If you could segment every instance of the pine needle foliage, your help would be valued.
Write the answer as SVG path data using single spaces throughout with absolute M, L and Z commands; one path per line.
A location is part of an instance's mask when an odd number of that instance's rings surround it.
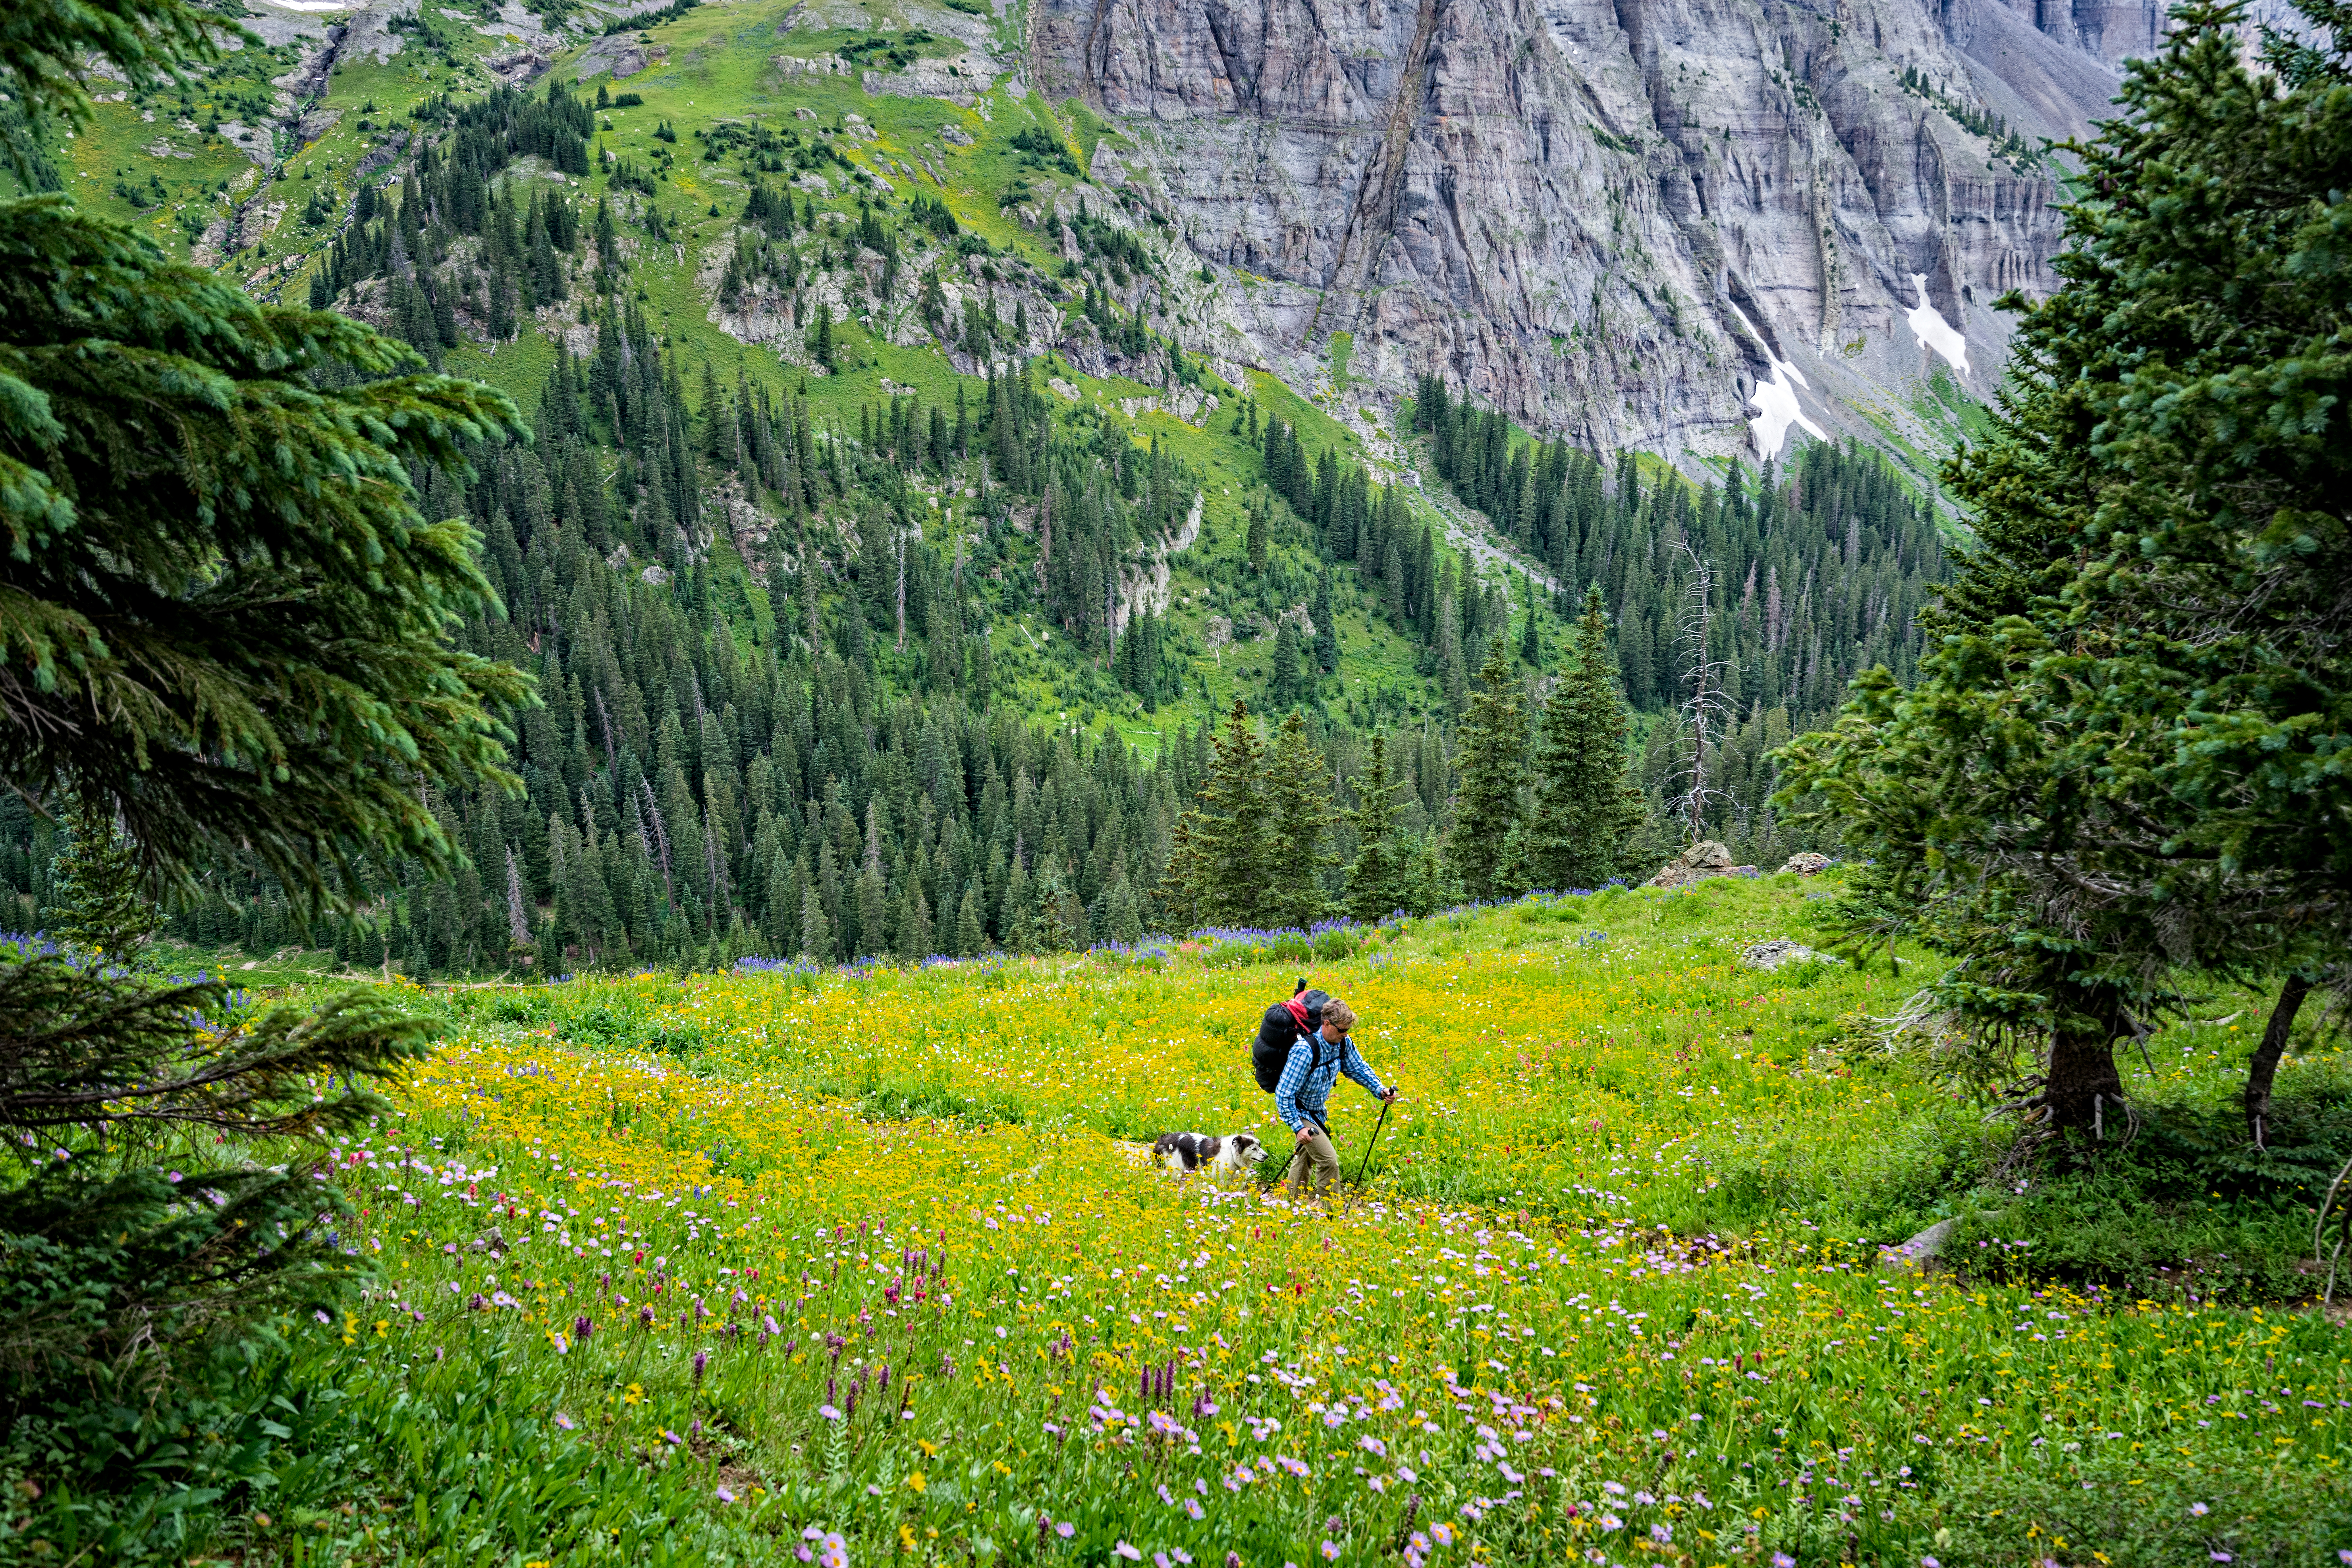
M 1267 792 L 1265 746 L 1257 736 L 1245 703 L 1236 698 L 1213 742 L 1211 766 L 1199 792 L 1198 804 L 1183 819 L 1187 900 L 1197 921 L 1213 925 L 1248 925 L 1264 918 L 1267 891 L 1276 869 L 1270 853 L 1270 805 Z
M 1368 747 L 1369 760 L 1364 770 L 1350 782 L 1358 804 L 1343 814 L 1358 839 L 1359 850 L 1348 871 L 1342 907 L 1350 919 L 1369 924 L 1414 907 L 1413 848 L 1400 831 L 1402 781 L 1391 773 L 1386 738 L 1375 737 Z
M 185 79 L 188 68 L 218 60 L 228 41 L 258 41 L 215 9 L 186 0 L 25 0 L 0 8 L 0 85 L 9 97 L 79 126 L 89 121 L 92 106 L 85 85 L 91 56 L 103 57 L 133 89 Z
M 467 524 L 420 517 L 410 475 L 430 466 L 463 475 L 469 446 L 520 431 L 513 405 L 492 388 L 419 371 L 412 351 L 332 313 L 257 304 L 226 280 L 166 260 L 143 236 L 79 212 L 60 195 L 0 202 L 0 774 L 37 799 L 66 795 L 111 804 L 157 876 L 178 882 L 205 857 L 247 851 L 299 898 L 328 898 L 362 849 L 404 854 L 436 870 L 459 858 L 425 800 L 425 785 L 478 782 L 512 788 L 498 712 L 527 700 L 528 679 L 512 668 L 449 646 L 454 626 L 499 611 Z
M 1294 710 L 1282 722 L 1269 752 L 1265 792 L 1268 803 L 1266 861 L 1270 873 L 1260 898 L 1263 922 L 1276 927 L 1304 929 L 1324 917 L 1328 906 L 1322 873 L 1334 862 L 1327 847 L 1333 818 L 1331 782 L 1322 752 L 1311 742 L 1303 715 Z
M 1461 779 L 1454 825 L 1447 842 L 1448 856 L 1469 897 L 1483 900 L 1526 890 L 1517 868 L 1528 742 L 1525 700 L 1506 639 L 1496 638 L 1490 646 L 1461 730 L 1458 764 Z
M 2352 268 L 2345 266 L 2345 189 L 2352 184 L 2352 16 L 2335 4 L 2305 5 L 2297 39 L 2269 37 L 2263 61 L 2248 60 L 2242 5 L 2184 5 L 2160 52 L 2126 70 L 2119 116 L 2085 147 L 2055 295 L 2001 301 L 2021 315 L 2013 377 L 1990 438 L 1948 465 L 1951 489 L 1978 510 L 1986 550 L 1967 563 L 1938 616 L 1941 642 L 1907 691 L 1883 669 L 1864 676 L 1833 731 L 1790 747 L 1787 801 L 1807 793 L 1872 868 L 1843 917 L 1857 945 L 1915 936 L 1955 961 L 1928 990 L 1958 1028 L 2034 1044 L 2042 1058 L 2016 1103 L 2053 1125 L 2100 1135 L 2122 1108 L 2115 1047 L 2179 1000 L 2184 976 L 2288 974 L 2287 993 L 2343 949 L 2352 864 L 2342 824 L 2352 801 L 2352 673 L 2345 631 L 2352 623 Z M 2257 1140 L 2267 1083 L 2249 1080 L 2248 1129 Z
M 1529 873 L 1536 884 L 1554 889 L 1598 888 L 1623 870 L 1630 837 L 1644 820 L 1647 802 L 1629 776 L 1626 740 L 1629 725 L 1599 589 L 1591 587 L 1575 634 L 1574 662 L 1554 687 L 1540 721 L 1534 756 L 1534 800 L 1528 834 Z
M 163 1492 L 212 1496 L 266 1474 L 273 1423 L 263 1415 L 277 1321 L 299 1307 L 324 1313 L 364 1266 L 338 1237 L 343 1201 L 320 1187 L 300 1148 L 389 1109 L 369 1088 L 420 1055 L 435 1026 L 380 994 L 254 1008 L 218 978 L 169 983 L 118 965 L 152 921 L 142 895 L 189 885 L 205 864 L 245 857 L 311 907 L 352 900 L 362 857 L 400 855 L 434 872 L 465 861 L 430 805 L 434 785 L 510 786 L 500 714 L 530 696 L 520 671 L 451 646 L 459 626 L 500 614 L 467 525 L 420 515 L 416 476 L 468 477 L 467 450 L 525 432 L 509 401 L 486 386 L 421 373 L 415 352 L 332 313 L 257 305 L 228 281 L 166 260 L 146 237 L 48 195 L 0 201 L 0 782 L 45 811 L 70 802 L 74 838 L 62 865 L 65 952 L 21 941 L 0 952 L 0 1142 L 14 1178 L 0 1184 L 0 1463 L 93 1499 L 143 1493 L 105 1553 L 133 1558 L 171 1524 Z M 163 0 L 34 0 L 0 13 L 0 86 L 29 112 L 84 116 L 91 55 L 141 84 L 213 55 L 218 24 L 209 12 Z

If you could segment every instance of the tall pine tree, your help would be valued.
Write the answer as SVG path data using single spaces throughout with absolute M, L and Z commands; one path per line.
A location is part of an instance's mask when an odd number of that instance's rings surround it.
M 1196 809 L 1184 816 L 1189 866 L 1185 893 L 1196 919 L 1212 925 L 1245 926 L 1265 919 L 1269 887 L 1278 869 L 1272 856 L 1265 750 L 1255 732 L 1244 701 L 1234 700 L 1223 730 L 1215 738 L 1209 772 L 1200 789 Z
M 1268 860 L 1274 873 L 1263 894 L 1263 923 L 1276 927 L 1303 929 L 1324 916 L 1328 904 L 1321 876 L 1332 861 L 1325 847 L 1332 819 L 1330 785 L 1321 752 L 1310 741 L 1303 717 L 1295 710 L 1284 720 L 1271 749 L 1266 773 L 1267 826 L 1270 836 Z
M 1358 838 L 1358 853 L 1348 869 L 1342 905 L 1349 918 L 1370 924 L 1414 904 L 1413 849 L 1400 832 L 1400 796 L 1405 785 L 1390 772 L 1386 737 L 1375 736 L 1370 743 L 1368 767 L 1351 782 L 1358 805 L 1342 814 Z
M 1619 874 L 1630 836 L 1645 816 L 1644 798 L 1630 779 L 1626 742 L 1628 719 L 1620 692 L 1599 588 L 1590 586 L 1575 634 L 1574 662 L 1554 687 L 1539 724 L 1534 761 L 1534 804 L 1527 837 L 1529 874 L 1537 885 L 1555 889 L 1596 888 Z
M 1458 762 L 1461 782 L 1447 847 L 1449 859 L 1470 898 L 1484 900 L 1510 896 L 1525 889 L 1517 862 L 1521 847 L 1522 788 L 1527 750 L 1527 727 L 1524 700 L 1505 638 L 1496 638 L 1479 671 L 1460 733 Z

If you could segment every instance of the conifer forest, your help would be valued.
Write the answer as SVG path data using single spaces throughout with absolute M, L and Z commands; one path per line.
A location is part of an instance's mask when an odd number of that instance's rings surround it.
M 634 161 L 599 138 L 595 98 L 560 79 L 421 104 L 400 154 L 355 183 L 347 219 L 306 272 L 309 303 L 375 321 L 434 366 L 514 343 L 552 308 L 574 318 L 524 403 L 530 432 L 475 451 L 470 482 L 435 468 L 414 476 L 427 516 L 464 516 L 478 533 L 499 608 L 463 625 L 464 647 L 530 673 L 540 700 L 512 717 L 520 794 L 453 789 L 430 807 L 469 863 L 446 883 L 395 858 L 367 860 L 355 910 L 306 922 L 257 867 L 217 866 L 171 912 L 171 932 L 203 946 L 331 947 L 344 963 L 425 976 L 686 965 L 755 955 L 832 963 L 1134 941 L 1170 923 L 1167 869 L 1178 824 L 1211 771 L 1215 725 L 1237 700 L 1268 728 L 1297 711 L 1266 766 L 1316 775 L 1328 826 L 1281 870 L 1321 888 L 1304 918 L 1336 910 L 1361 844 L 1347 816 L 1373 751 L 1403 792 L 1390 827 L 1408 861 L 1443 835 L 1460 770 L 1460 721 L 1490 648 L 1505 648 L 1509 680 L 1544 690 L 1567 656 L 1585 588 L 1597 585 L 1636 743 L 1628 762 L 1654 809 L 1595 870 L 1644 876 L 1681 831 L 1669 804 L 1704 760 L 1704 828 L 1754 863 L 1804 847 L 1771 807 L 1775 749 L 1832 712 L 1853 673 L 1881 663 L 1906 676 L 1920 648 L 1914 616 L 1943 574 L 1932 503 L 1867 449 L 1814 443 L 1782 468 L 1737 464 L 1706 479 L 1526 433 L 1429 377 L 1405 408 L 1430 471 L 1507 547 L 1499 565 L 1453 546 L 1417 489 L 1264 398 L 1225 393 L 1207 425 L 1237 486 L 1210 502 L 1195 449 L 1044 388 L 1074 347 L 1176 386 L 1204 371 L 1120 299 L 1171 263 L 1149 227 L 1080 221 L 1085 263 L 1048 268 L 993 250 L 932 197 L 818 200 L 768 178 L 843 145 L 730 122 Z M 748 374 L 743 355 L 664 331 L 646 315 L 637 272 L 688 216 L 656 171 L 685 147 L 746 178 L 716 303 L 782 320 L 803 360 Z M 930 387 L 846 400 L 819 395 L 850 353 L 849 300 L 865 312 L 911 300 L 932 353 L 952 369 Z M 21 799 L 0 802 L 0 890 L 34 928 L 51 901 L 55 835 Z M 964 259 L 1019 285 L 1013 320 L 980 289 L 946 310 L 940 279 Z M 1351 680 L 1336 625 L 1344 614 L 1399 650 L 1378 678 Z M 1195 614 L 1149 591 L 1174 541 L 1213 530 L 1184 555 Z M 1399 907 L 1430 909 L 1455 896 L 1441 858 Z M 1218 900 L 1243 924 L 1275 913 Z M 1231 629 L 1213 650 L 1202 605 Z M 520 167 L 590 179 L 520 179 Z

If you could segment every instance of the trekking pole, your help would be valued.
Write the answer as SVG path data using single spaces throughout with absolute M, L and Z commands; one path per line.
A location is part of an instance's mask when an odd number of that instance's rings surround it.
M 1357 1186 L 1360 1188 L 1379 1137 L 1392 1100 L 1385 1098 L 1382 1102 L 1382 1110 L 1377 1121 L 1374 1134 L 1368 1146 L 1365 1158 L 1360 1168 Z

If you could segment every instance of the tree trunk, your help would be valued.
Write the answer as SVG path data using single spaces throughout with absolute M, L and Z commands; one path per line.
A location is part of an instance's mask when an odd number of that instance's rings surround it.
M 2104 1140 L 2106 1121 L 2122 1114 L 2123 1089 L 2113 1053 L 2114 1036 L 2095 1031 L 2062 1032 L 2053 1040 L 2044 1098 L 2055 1127 L 2086 1130 Z
M 2057 997 L 2064 1019 L 2053 1039 L 2044 1098 L 2054 1128 L 2084 1130 L 2104 1141 L 2108 1122 L 2123 1116 L 2124 1089 L 2114 1055 L 2114 1042 L 2122 1032 L 2119 1003 L 2111 995 L 2068 996 L 2062 991 Z
M 2250 1133 L 2256 1149 L 2265 1148 L 2266 1122 L 2271 1108 L 2271 1093 L 2275 1074 L 2300 1008 L 2312 987 L 2312 982 L 2301 973 L 2290 973 L 2273 1007 L 2260 1043 L 2251 1061 L 2244 1091 L 2244 1109 Z

